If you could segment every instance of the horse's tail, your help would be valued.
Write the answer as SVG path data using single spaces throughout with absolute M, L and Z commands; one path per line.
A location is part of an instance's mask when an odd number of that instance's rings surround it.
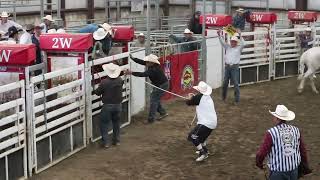
M 306 55 L 305 51 L 301 56 L 300 58 L 300 62 L 299 66 L 300 70 L 300 76 L 299 74 L 298 78 L 300 81 L 302 79 L 304 75 L 305 63 L 305 53 Z

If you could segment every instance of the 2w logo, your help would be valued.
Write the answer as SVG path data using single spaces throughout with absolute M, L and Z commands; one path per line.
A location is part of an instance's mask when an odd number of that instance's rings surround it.
M 0 62 L 7 62 L 8 64 L 12 50 L 0 50 L 1 55 L 0 60 Z
M 218 20 L 218 17 L 206 17 L 206 23 L 209 24 L 216 24 Z
M 253 15 L 252 16 L 252 20 L 254 21 L 258 21 L 258 22 L 262 21 L 263 15 L 261 14 L 255 14 Z
M 305 17 L 305 13 L 301 12 L 297 12 L 294 14 L 294 18 L 297 19 L 304 19 Z
M 54 43 L 52 47 L 53 48 L 70 48 L 71 46 L 72 38 L 53 38 L 52 40 Z

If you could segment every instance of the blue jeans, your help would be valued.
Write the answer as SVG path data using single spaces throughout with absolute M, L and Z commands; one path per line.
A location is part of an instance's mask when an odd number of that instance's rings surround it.
M 269 179 L 272 180 L 298 180 L 298 168 L 294 169 L 296 170 L 286 172 L 282 172 L 270 171 L 270 174 Z
M 156 112 L 158 112 L 161 114 L 159 115 L 164 115 L 167 113 L 161 104 L 161 98 L 165 93 L 165 92 L 156 88 L 153 88 L 150 99 L 150 107 L 148 120 L 149 122 L 153 122 L 154 121 L 156 116 Z M 169 86 L 168 82 L 165 83 L 161 85 L 160 86 L 161 89 L 168 90 Z
M 113 134 L 113 140 L 112 138 L 113 143 L 121 142 L 120 141 L 120 117 L 121 111 L 122 109 L 121 104 L 104 104 L 101 110 L 100 117 L 100 131 L 102 138 L 102 142 L 105 146 L 106 145 L 109 143 L 108 138 L 108 129 L 110 122 L 112 122 Z
M 227 96 L 227 94 L 229 83 L 230 79 L 232 83 L 233 83 L 235 92 L 235 102 L 239 102 L 240 101 L 240 97 L 239 80 L 239 65 L 235 65 L 229 66 L 231 65 L 226 65 L 225 70 L 224 80 L 223 84 L 223 88 L 222 99 L 225 100 Z

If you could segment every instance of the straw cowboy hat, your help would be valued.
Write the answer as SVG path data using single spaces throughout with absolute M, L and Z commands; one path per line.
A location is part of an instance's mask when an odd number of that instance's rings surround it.
M 282 105 L 277 105 L 275 112 L 273 112 L 269 110 L 270 113 L 274 116 L 282 120 L 287 121 L 291 121 L 295 119 L 295 113 L 293 111 L 289 111 L 286 106 Z
M 140 37 L 144 37 L 146 36 L 142 33 L 141 33 L 137 36 Z
M 160 63 L 158 60 L 159 58 L 155 55 L 151 54 L 147 56 L 144 58 L 144 61 L 153 63 L 157 64 L 161 64 Z
M 52 21 L 50 22 L 54 22 L 54 21 L 51 15 L 46 15 L 46 16 L 41 19 Z
M 109 77 L 113 79 L 119 77 L 120 73 L 121 73 L 121 69 L 120 66 L 117 65 L 112 63 L 108 63 L 110 64 L 106 64 L 102 65 L 103 70 L 104 70 Z
M 105 28 L 100 28 L 96 30 L 93 34 L 93 38 L 96 40 L 100 40 L 104 39 L 107 35 L 107 32 L 103 29 Z
M 245 10 L 241 8 L 240 8 L 235 11 L 237 12 L 244 13 Z
M 230 41 L 234 41 L 238 42 L 239 40 L 240 39 L 236 36 L 232 36 L 230 40 Z
M 100 24 L 100 25 L 105 31 L 111 35 L 112 35 L 112 27 L 107 23 L 102 23 L 104 24 Z
M 200 81 L 198 85 L 193 87 L 193 88 L 201 93 L 201 94 L 206 95 L 210 95 L 212 92 L 212 88 L 206 83 L 202 81 Z
M 49 34 L 53 34 L 57 33 L 56 29 L 49 29 L 47 33 Z
M 2 12 L 0 17 L 4 17 L 8 18 L 10 15 L 8 12 L 4 11 Z
M 35 26 L 32 24 L 27 24 L 25 29 L 26 31 L 30 31 L 34 29 Z
M 57 31 L 57 33 L 66 33 L 66 32 L 63 28 L 59 28 Z
M 184 34 L 193 34 L 192 30 L 191 32 L 187 27 L 184 31 Z

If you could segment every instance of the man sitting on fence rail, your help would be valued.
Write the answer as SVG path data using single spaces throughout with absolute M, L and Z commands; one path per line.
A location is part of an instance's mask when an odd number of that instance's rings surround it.
M 311 34 L 312 33 L 312 29 L 308 27 L 306 30 L 305 34 L 301 33 L 299 35 L 300 45 L 301 47 L 302 53 L 313 47 L 313 38 Z
M 113 130 L 113 134 L 112 145 L 120 145 L 120 114 L 122 109 L 121 104 L 123 100 L 122 93 L 123 81 L 119 76 L 121 72 L 121 68 L 119 66 L 112 63 L 102 65 L 103 70 L 108 74 L 106 79 L 102 80 L 100 86 L 93 92 L 97 95 L 102 95 L 103 106 L 101 110 L 100 117 L 100 130 L 102 138 L 103 147 L 109 148 L 108 131 L 108 126 L 112 121 Z
M 199 46 L 199 44 L 195 42 L 193 43 L 186 43 L 189 42 L 196 41 L 196 39 L 192 36 L 193 34 L 193 32 L 188 29 L 185 29 L 184 32 L 184 37 L 178 37 L 174 35 L 170 35 L 169 38 L 171 38 L 177 43 L 185 43 L 181 45 L 181 52 L 185 52 L 197 50 Z
M 126 74 L 132 74 L 133 76 L 142 77 L 149 77 L 151 81 L 154 86 L 159 87 L 157 88 L 153 88 L 150 99 L 150 107 L 149 112 L 148 123 L 153 123 L 156 118 L 156 112 L 160 112 L 160 117 L 156 120 L 160 120 L 168 115 L 166 111 L 161 104 L 161 97 L 166 93 L 162 90 L 158 89 L 159 88 L 166 90 L 168 90 L 169 86 L 168 80 L 165 74 L 160 65 L 160 62 L 158 61 L 158 57 L 152 54 L 149 54 L 151 55 L 145 57 L 144 60 L 139 59 L 135 58 L 130 55 L 130 58 L 135 62 L 139 64 L 147 66 L 147 70 L 144 72 L 132 72 L 129 70 L 127 70 Z
M 240 58 L 241 52 L 244 47 L 244 41 L 241 35 L 241 33 L 239 33 L 240 39 L 240 45 L 238 45 L 239 37 L 235 36 L 231 37 L 230 45 L 225 42 L 221 35 L 221 30 L 218 31 L 219 38 L 220 44 L 224 47 L 226 51 L 225 58 L 225 70 L 223 86 L 223 90 L 222 97 L 223 101 L 225 101 L 227 96 L 227 92 L 230 79 L 233 84 L 235 89 L 235 105 L 239 103 L 240 99 L 239 78 L 239 68 Z

